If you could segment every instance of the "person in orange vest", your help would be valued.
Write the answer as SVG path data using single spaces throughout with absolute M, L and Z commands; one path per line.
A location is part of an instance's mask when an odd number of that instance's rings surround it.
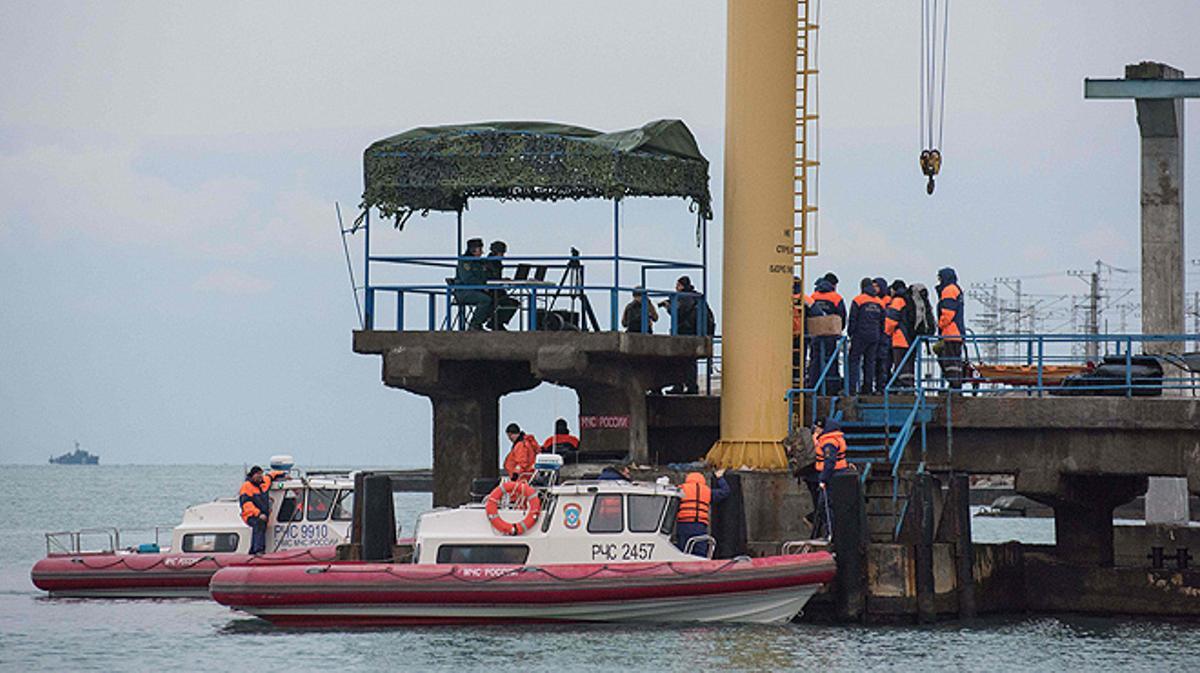
M 528 481 L 533 475 L 536 458 L 540 448 L 536 439 L 531 435 L 525 434 L 516 423 L 510 423 L 506 429 L 507 438 L 512 442 L 512 446 L 504 461 L 505 472 L 512 481 L 521 480 Z
M 579 439 L 569 432 L 569 427 L 565 419 L 560 418 L 555 421 L 555 434 L 546 439 L 541 448 L 542 452 L 558 454 L 564 456 L 564 462 L 571 460 L 577 461 L 579 445 Z
M 840 358 L 837 353 L 838 336 L 814 336 L 811 342 L 812 355 L 810 359 L 811 367 L 807 373 L 806 387 L 814 386 L 830 359 L 834 360 L 826 377 L 828 388 L 836 391 L 841 385 Z M 844 299 L 836 292 L 837 278 L 831 271 L 816 281 L 815 290 L 808 298 L 814 315 L 836 315 L 840 317 L 841 325 L 840 329 L 844 331 L 847 317 Z
M 250 554 L 260 554 L 265 552 L 266 542 L 266 530 L 270 509 L 269 490 L 273 477 L 281 473 L 265 474 L 260 466 L 255 465 L 249 471 L 240 489 L 238 498 L 242 519 L 252 530 Z
M 957 275 L 953 268 L 947 267 L 938 271 L 939 284 L 936 288 L 938 295 L 938 327 L 941 340 L 941 350 L 939 358 L 944 375 L 953 391 L 962 389 L 964 363 L 963 356 L 963 336 L 965 332 L 965 326 L 962 290 L 957 283 Z
M 910 387 L 914 385 L 915 357 L 906 357 L 914 336 L 914 307 L 906 285 L 903 280 L 896 279 L 892 285 L 892 297 L 886 310 L 885 325 L 885 333 L 890 337 L 893 369 L 903 366 L 897 378 L 897 384 L 901 387 Z
M 829 485 L 835 475 L 853 470 L 847 458 L 847 445 L 838 420 L 828 417 L 824 422 L 822 431 L 815 444 L 817 461 L 815 465 L 818 481 L 819 495 L 815 519 L 818 523 L 813 532 L 813 537 L 826 537 L 832 532 L 831 507 L 829 497 Z
M 686 475 L 685 481 L 681 486 L 682 495 L 677 516 L 676 531 L 676 545 L 681 551 L 685 550 L 688 541 L 695 537 L 708 535 L 712 509 L 714 504 L 723 500 L 730 495 L 730 487 L 723 477 L 725 472 L 722 468 L 715 473 L 715 489 L 710 488 L 704 475 L 698 472 L 691 472 Z M 708 540 L 703 540 L 696 543 L 691 551 L 694 555 L 707 557 L 708 549 Z

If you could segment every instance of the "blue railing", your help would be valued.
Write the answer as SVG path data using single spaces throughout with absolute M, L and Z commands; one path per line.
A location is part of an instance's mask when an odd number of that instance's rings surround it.
M 1188 344 L 1200 347 L 1200 335 L 1081 335 L 1059 334 L 1014 335 L 967 335 L 963 339 L 965 360 L 970 359 L 970 366 L 964 368 L 960 386 L 952 386 L 941 368 L 947 363 L 936 354 L 940 340 L 937 336 L 917 336 L 883 388 L 884 444 L 894 481 L 900 475 L 900 465 L 911 442 L 919 435 L 918 472 L 923 470 L 931 400 L 944 400 L 949 405 L 952 394 L 975 395 L 1019 395 L 1033 397 L 1080 395 L 1122 396 L 1127 397 L 1173 394 L 1200 396 L 1200 352 L 1185 352 Z M 842 385 L 835 391 L 829 390 L 829 380 L 837 375 L 833 370 L 834 358 L 827 358 L 813 385 L 787 391 L 792 426 L 798 411 L 795 403 L 800 395 L 809 395 L 811 419 L 817 417 L 817 397 L 831 395 L 831 414 L 836 407 L 838 395 L 846 395 L 847 377 L 841 377 Z M 838 340 L 834 355 L 846 352 L 846 337 Z M 892 413 L 903 414 L 900 425 L 893 434 Z
M 1186 344 L 1200 342 L 1200 335 L 1080 335 L 1058 334 L 1019 335 L 967 335 L 963 338 L 965 351 L 974 351 L 974 361 L 964 371 L 960 385 L 947 379 L 940 367 L 945 364 L 933 351 L 940 338 L 929 336 L 917 337 L 884 389 L 885 414 L 889 413 L 895 394 L 913 395 L 910 411 L 894 440 L 889 440 L 889 455 L 893 476 L 897 475 L 900 462 L 932 395 L 952 403 L 952 394 L 977 395 L 1020 395 L 1034 397 L 1080 395 L 1126 397 L 1160 395 L 1170 390 L 1183 395 L 1200 396 L 1200 353 L 1185 353 Z M 926 423 L 920 421 L 921 439 L 920 466 L 924 465 L 926 446 Z M 901 376 L 910 360 L 914 361 L 912 382 Z M 947 432 L 952 432 L 952 414 L 946 414 Z M 985 359 L 981 346 L 987 347 L 990 356 Z M 1143 351 L 1135 355 L 1135 344 Z
M 710 336 L 707 322 L 708 306 L 704 293 L 680 293 L 673 288 L 674 276 L 681 271 L 704 270 L 701 264 L 643 257 L 574 255 L 570 256 L 475 257 L 430 257 L 371 256 L 369 262 L 413 268 L 444 269 L 444 277 L 435 282 L 390 284 L 378 283 L 365 285 L 365 329 L 376 329 L 380 322 L 381 297 L 390 297 L 394 329 L 401 331 L 415 328 L 432 331 L 464 329 L 472 307 L 459 302 L 460 293 L 478 291 L 516 299 L 514 308 L 523 317 L 514 325 L 517 330 L 537 331 L 549 327 L 539 322 L 554 314 L 575 320 L 579 329 L 620 332 L 625 303 L 636 295 L 643 297 L 638 317 L 642 333 L 653 333 L 652 304 L 664 305 L 659 319 L 670 318 L 669 334 L 678 334 L 682 297 L 689 296 L 695 299 L 695 330 L 702 336 Z M 507 273 L 523 267 L 541 279 L 499 279 L 483 285 L 454 284 L 455 270 L 459 261 L 502 263 Z M 637 264 L 641 283 L 638 287 L 609 284 L 588 284 L 582 281 L 582 270 L 588 262 Z M 670 273 L 671 288 L 649 286 L 650 276 Z M 409 314 L 414 303 L 424 304 L 415 323 Z M 560 280 L 547 279 L 546 275 L 552 270 L 563 274 Z M 608 308 L 597 318 L 596 306 Z M 568 276 L 573 270 L 581 271 L 574 280 Z

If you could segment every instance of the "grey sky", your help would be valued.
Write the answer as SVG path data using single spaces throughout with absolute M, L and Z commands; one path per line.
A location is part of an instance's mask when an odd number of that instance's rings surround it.
M 713 164 L 713 189 L 719 200 L 724 100 L 724 2 L 708 0 L 315 3 L 0 2 L 0 399 L 0 462 L 36 462 L 78 440 L 111 462 L 248 462 L 285 449 L 307 463 L 429 464 L 429 404 L 379 384 L 379 361 L 350 353 L 354 312 L 333 219 L 333 200 L 351 212 L 361 190 L 361 152 L 371 141 L 417 125 L 495 119 L 548 119 L 606 129 L 627 128 L 662 116 L 685 119 Z M 917 161 L 918 1 L 825 1 L 821 45 L 822 141 L 820 270 L 836 269 L 847 293 L 862 274 L 930 280 L 939 265 L 954 265 L 965 282 L 1086 267 L 1098 257 L 1122 267 L 1137 268 L 1138 162 L 1133 103 L 1082 100 L 1084 76 L 1119 76 L 1125 63 L 1154 58 L 1200 74 L 1200 4 L 1193 2 L 953 2 L 944 169 L 935 198 L 925 197 Z M 544 207 L 479 202 L 469 214 L 469 233 L 508 240 L 514 254 L 561 254 L 569 244 L 601 253 L 608 244 L 608 207 L 597 202 Z M 623 232 L 624 248 L 695 259 L 691 222 L 681 202 L 634 202 Z M 574 416 L 574 397 L 565 391 L 540 389 L 504 402 L 502 414 L 544 436 L 556 414 Z M 400 251 L 452 254 L 449 220 L 431 217 L 378 240 Z M 1197 135 L 1188 139 L 1187 190 L 1197 195 Z M 1078 291 L 1079 281 L 1064 277 L 1036 281 L 1047 291 Z M 1188 259 L 1200 257 L 1190 212 Z

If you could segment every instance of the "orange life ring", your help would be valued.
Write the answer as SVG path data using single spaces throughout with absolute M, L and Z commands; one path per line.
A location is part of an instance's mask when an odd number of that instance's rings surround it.
M 536 523 L 540 515 L 541 507 L 540 499 L 535 489 L 526 481 L 506 481 L 500 483 L 489 495 L 486 501 L 486 511 L 489 522 L 494 529 L 504 535 L 519 536 L 531 529 Z M 511 498 L 516 497 L 524 498 L 526 505 L 526 515 L 520 522 L 512 523 L 505 520 L 499 516 L 499 509 L 501 497 L 506 494 Z

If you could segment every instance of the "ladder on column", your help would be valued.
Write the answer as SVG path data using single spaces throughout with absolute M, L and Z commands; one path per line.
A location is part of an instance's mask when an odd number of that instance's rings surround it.
M 818 253 L 810 247 L 810 235 L 817 222 L 816 178 L 819 162 L 817 74 L 817 36 L 820 0 L 797 0 L 797 31 L 796 122 L 794 184 L 793 253 L 793 276 L 799 279 L 800 291 L 804 293 L 807 283 L 805 268 L 806 258 Z M 805 359 L 802 324 L 800 336 L 794 340 L 793 361 L 800 364 L 793 368 L 792 388 L 803 388 Z M 802 419 L 803 400 L 801 396 L 793 396 L 793 419 Z M 803 299 L 794 299 L 794 308 L 803 312 Z

